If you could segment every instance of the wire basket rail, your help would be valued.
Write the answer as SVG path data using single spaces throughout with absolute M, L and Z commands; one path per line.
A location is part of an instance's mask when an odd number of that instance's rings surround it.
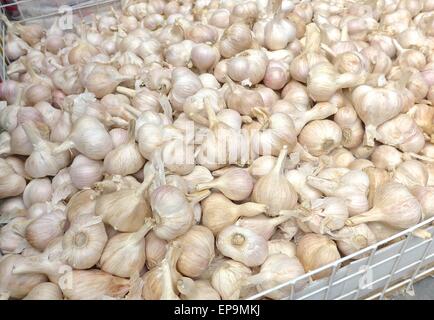
M 261 299 L 273 291 L 285 288 L 291 293 L 284 299 L 291 300 L 310 300 L 314 299 L 325 300 L 372 299 L 386 299 L 388 294 L 399 288 L 405 288 L 411 292 L 413 283 L 427 276 L 434 274 L 434 251 L 433 238 L 427 239 L 418 238 L 413 235 L 413 231 L 419 228 L 424 228 L 434 236 L 433 217 L 431 218 L 415 226 L 357 252 L 316 270 L 309 272 L 302 276 L 270 289 L 259 293 L 249 298 L 250 300 Z M 24 22 L 37 22 L 48 28 L 55 17 L 61 16 L 66 13 L 58 8 L 68 4 L 77 22 L 84 20 L 94 14 L 101 14 L 108 11 L 111 7 L 120 8 L 121 0 L 95 0 L 91 1 L 67 0 L 11 0 L 0 5 L 2 13 L 13 7 L 18 11 L 19 21 Z M 0 74 L 2 81 L 7 78 L 6 67 L 9 62 L 3 53 L 6 31 L 6 25 L 1 21 L 0 26 L 1 45 L 0 52 Z M 310 280 L 315 275 L 328 270 L 330 273 L 329 277 L 314 281 Z M 34 13 L 36 5 L 38 15 L 30 15 L 28 9 L 31 5 Z M 361 256 L 364 258 L 355 260 L 354 258 Z M 304 287 L 296 291 L 300 286 Z

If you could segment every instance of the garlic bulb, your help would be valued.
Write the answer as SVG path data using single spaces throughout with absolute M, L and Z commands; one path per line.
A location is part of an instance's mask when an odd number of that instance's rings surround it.
M 251 31 L 249 27 L 245 24 L 241 23 L 234 23 L 229 26 L 225 31 L 222 36 L 219 42 L 219 47 L 220 53 L 224 58 L 228 58 L 234 56 L 238 53 L 250 48 L 253 40 Z
M 315 170 L 314 166 L 306 162 L 301 164 L 297 169 L 292 170 L 288 170 L 285 175 L 287 179 L 293 187 L 299 196 L 301 201 L 308 201 L 320 198 L 321 197 L 321 193 L 307 184 L 307 176 L 312 174 Z
M 369 205 L 367 195 L 369 187 L 369 177 L 365 172 L 358 170 L 352 170 L 354 171 L 349 171 L 340 176 L 335 179 L 329 177 L 323 178 L 321 177 L 307 176 L 307 183 L 311 186 L 321 191 L 327 196 L 341 197 L 345 200 L 350 216 L 365 212 L 369 209 Z
M 97 192 L 91 189 L 86 189 L 81 191 L 80 191 L 73 195 L 70 199 L 66 207 L 66 211 L 69 223 L 71 222 L 78 216 L 82 214 L 87 214 L 94 215 L 95 211 L 95 201 L 97 194 Z
M 32 290 L 22 299 L 25 300 L 63 300 L 63 295 L 58 285 L 55 284 L 50 282 L 45 282 L 39 284 L 32 288 Z
M 191 227 L 189 231 L 175 240 L 181 245 L 182 250 L 177 263 L 177 270 L 187 277 L 195 278 L 199 277 L 208 267 L 214 257 L 214 237 L 211 231 L 207 228 L 199 225 L 196 225 Z
M 114 147 L 110 136 L 101 122 L 96 119 L 96 118 L 88 116 L 84 116 L 75 122 L 71 133 L 66 141 L 64 142 L 53 151 L 56 153 L 60 153 L 71 148 L 76 148 L 81 153 L 87 157 L 94 160 L 99 160 L 104 159 L 108 152 Z
M 69 173 L 73 184 L 76 188 L 81 189 L 87 188 L 92 186 L 96 182 L 102 180 L 103 166 L 103 162 L 90 159 L 85 156 L 80 154 L 74 158 L 73 162 L 69 168 Z
M 47 176 L 55 176 L 60 170 L 68 165 L 70 161 L 70 157 L 69 153 L 65 151 L 61 152 L 56 151 L 58 144 L 47 141 L 43 139 L 36 127 L 32 122 L 27 122 L 22 124 L 24 131 L 31 142 L 33 146 L 33 151 L 26 160 L 25 167 L 26 172 L 33 178 L 41 178 Z
M 89 270 L 72 270 L 64 276 L 71 278 L 72 283 L 61 283 L 59 284 L 64 296 L 70 300 L 92 300 L 99 299 L 104 296 L 119 298 L 124 297 L 128 292 L 130 288 L 129 281 L 123 278 L 113 276 L 105 272 L 95 269 Z
M 202 84 L 196 74 L 184 67 L 178 67 L 173 70 L 172 75 L 172 89 L 169 94 L 169 100 L 175 110 L 182 110 L 183 104 L 188 97 L 196 93 L 200 89 L 202 88 Z
M 306 26 L 306 41 L 304 49 L 302 53 L 296 57 L 294 59 L 291 63 L 290 68 L 290 73 L 292 78 L 296 80 L 301 82 L 306 83 L 309 75 L 310 68 L 314 65 L 321 62 L 325 62 L 329 61 L 320 53 L 320 49 L 321 37 L 318 27 L 312 23 Z
M 296 38 L 296 29 L 293 23 L 289 20 L 284 18 L 284 13 L 278 13 L 265 25 L 264 32 L 264 45 L 270 50 L 277 50 L 286 48 L 286 46 Z
M 104 161 L 104 169 L 107 173 L 112 174 L 118 174 L 124 176 L 134 173 L 140 170 L 144 166 L 145 161 L 141 155 L 138 147 L 135 142 L 135 120 L 131 120 L 128 131 L 128 142 L 112 150 L 105 156 Z
M 15 173 L 12 167 L 8 164 L 6 160 L 0 158 L 0 166 L 1 170 L 0 177 L 0 199 L 2 199 L 22 194 L 26 187 L 26 183 L 25 179 L 21 176 Z
M 42 179 L 34 179 L 28 183 L 23 193 L 23 200 L 26 207 L 28 208 L 35 203 L 42 202 L 50 201 L 53 192 L 51 182 L 47 177 Z
M 137 231 L 133 233 L 119 233 L 108 240 L 100 259 L 100 264 L 101 270 L 116 276 L 123 277 L 130 277 L 135 273 L 139 273 L 145 265 L 146 254 L 145 253 L 145 236 L 153 226 L 153 221 L 147 220 L 143 226 Z
M 356 252 L 373 244 L 376 243 L 377 240 L 374 233 L 372 232 L 367 224 L 360 224 L 352 227 L 346 226 L 339 230 L 335 232 L 330 234 L 331 236 L 336 242 L 338 248 L 341 253 L 346 256 Z
M 278 215 L 280 210 L 292 209 L 295 205 L 297 201 L 297 195 L 290 183 L 283 174 L 284 163 L 288 151 L 287 146 L 284 146 L 280 153 L 275 165 L 271 172 L 261 177 L 254 186 L 251 198 L 255 202 L 267 205 L 269 209 L 267 212 L 268 215 L 273 216 Z
M 434 196 L 434 189 L 433 187 L 413 186 L 410 191 L 416 197 L 420 204 L 422 209 L 423 217 L 425 219 L 429 218 L 433 216 L 434 216 L 433 198 Z
M 428 173 L 424 165 L 420 161 L 414 160 L 407 160 L 398 165 L 394 172 L 393 176 L 393 180 L 411 189 L 414 186 L 426 186 L 428 179 Z
M 158 238 L 152 230 L 146 235 L 145 240 L 146 265 L 148 269 L 152 269 L 161 263 L 166 253 L 167 245 L 166 241 Z
M 354 216 L 348 219 L 346 223 L 349 226 L 353 226 L 362 223 L 376 221 L 383 222 L 394 228 L 404 229 L 416 224 L 421 220 L 422 214 L 422 210 L 418 201 L 408 190 L 405 186 L 395 182 L 389 182 L 380 187 L 374 197 L 373 208 L 365 213 Z
M 154 229 L 155 234 L 160 238 L 167 240 L 171 240 L 178 236 L 183 234 L 190 228 L 193 223 L 193 219 L 194 217 L 192 207 L 182 192 L 175 187 L 166 185 L 168 186 L 162 186 L 153 191 L 151 198 L 151 205 L 155 220 L 156 220 L 156 225 Z M 175 196 L 168 207 L 166 199 L 169 195 L 171 197 Z M 172 203 L 176 203 L 175 207 Z
M 302 275 L 305 273 L 303 266 L 300 262 L 297 257 L 289 257 L 284 254 L 274 254 L 269 256 L 261 266 L 259 273 L 247 278 L 244 283 L 246 285 L 256 285 L 259 292 L 262 291 L 273 288 L 281 284 L 285 283 Z M 292 286 L 289 285 L 278 290 L 266 294 L 265 296 L 272 299 L 279 300 L 289 296 L 292 290 Z M 299 282 L 295 289 L 299 289 L 303 286 L 303 282 Z
M 285 239 L 274 239 L 268 241 L 268 245 L 269 255 L 270 256 L 277 254 L 282 254 L 286 255 L 291 258 L 296 256 L 296 247 L 295 243 Z
M 338 230 L 345 226 L 345 222 L 349 216 L 347 207 L 344 200 L 342 198 L 332 197 L 324 197 L 326 198 L 312 200 L 305 216 L 301 219 L 308 227 L 311 231 L 320 234 L 326 234 L 331 231 Z
M 382 88 L 373 88 L 363 84 L 355 89 L 352 94 L 352 99 L 354 102 L 354 107 L 357 113 L 366 126 L 365 144 L 369 146 L 373 146 L 373 142 L 377 135 L 376 131 L 377 127 L 396 116 L 400 113 L 403 107 L 401 94 L 397 90 L 393 90 Z M 385 107 L 378 108 L 378 104 Z
M 378 136 L 377 140 L 384 144 L 390 145 L 396 147 L 404 152 L 409 152 L 418 153 L 423 147 L 425 143 L 423 133 L 414 120 L 409 116 L 405 114 L 401 114 L 396 117 L 384 123 L 378 127 L 377 132 Z
M 307 151 L 311 154 L 315 156 L 320 156 L 328 153 L 334 149 L 340 144 L 342 137 L 342 132 L 339 126 L 335 122 L 328 120 L 316 120 L 307 124 L 301 131 L 299 137 L 299 143 L 307 148 Z
M 111 66 L 95 63 L 89 63 L 84 66 L 82 71 L 81 78 L 81 82 L 84 88 L 93 93 L 94 93 L 97 98 L 101 98 L 110 93 L 112 93 L 121 82 L 132 79 L 130 76 L 121 75 L 117 70 L 117 69 Z
M 253 217 L 247 217 L 241 218 L 237 221 L 235 225 L 240 227 L 249 229 L 261 236 L 268 241 L 276 231 L 276 227 L 294 217 L 296 213 L 290 212 L 284 212 L 277 216 L 272 218 L 266 216 L 261 214 Z
M 26 231 L 26 240 L 35 248 L 42 251 L 46 248 L 50 241 L 64 234 L 64 232 L 66 221 L 66 214 L 60 209 L 56 209 L 52 211 L 42 215 L 33 221 L 27 226 Z
M 22 253 L 24 249 L 28 248 L 30 246 L 25 237 L 25 231 L 30 221 L 24 217 L 16 216 L 17 212 L 15 210 L 15 216 L 8 217 L 5 213 L 2 217 L 2 223 L 7 222 L 7 223 L 0 231 L 0 248 L 4 254 L 11 253 Z
M 145 194 L 153 178 L 153 174 L 151 174 L 146 176 L 142 184 L 136 186 L 132 186 L 99 196 L 96 200 L 95 211 L 96 215 L 101 216 L 104 222 L 109 224 L 116 230 L 123 232 L 133 232 L 138 230 L 143 224 L 146 218 L 151 216 L 151 209 L 145 197 Z
M 337 90 L 344 88 L 353 87 L 362 84 L 365 80 L 365 74 L 357 74 L 347 73 L 339 74 L 330 63 L 323 62 L 314 65 L 309 71 L 307 82 L 307 88 L 313 100 L 319 102 L 329 100 Z
M 264 107 L 264 102 L 261 96 L 258 92 L 247 89 L 240 85 L 236 84 L 228 77 L 225 78 L 228 87 L 224 94 L 227 106 L 229 108 L 239 112 L 242 115 L 251 115 L 252 111 L 255 107 Z M 241 74 L 244 76 L 244 73 Z
M 267 206 L 265 205 L 251 202 L 247 202 L 242 204 L 235 204 L 228 199 L 223 195 L 219 193 L 213 193 L 201 203 L 202 207 L 202 224 L 211 230 L 216 235 L 223 229 L 228 226 L 235 223 L 239 217 L 250 217 L 258 215 L 267 211 Z
M 318 268 L 326 265 L 340 259 L 340 255 L 338 251 L 335 243 L 326 236 L 312 233 L 309 233 L 302 236 L 299 240 L 297 246 L 297 256 L 302 264 L 306 272 L 312 271 Z M 331 268 L 315 274 L 311 277 L 314 279 L 318 279 L 329 276 L 331 273 Z
M 342 131 L 342 145 L 347 148 L 353 148 L 358 146 L 362 143 L 364 134 L 365 132 L 362 125 L 362 121 L 358 117 L 356 112 L 352 106 L 345 106 L 338 109 L 334 116 L 334 120 L 340 127 Z
M 68 230 L 66 231 L 62 241 L 62 246 L 64 251 L 63 255 L 67 263 L 76 269 L 88 269 L 95 265 L 99 260 L 107 241 L 107 235 L 104 226 L 100 217 L 98 217 L 86 214 L 83 214 L 76 217 L 72 222 Z
M 189 278 L 183 277 L 176 282 L 178 291 L 181 293 L 181 298 L 184 300 L 220 300 L 220 297 L 218 293 L 211 285 L 209 281 L 205 280 L 198 280 L 194 281 Z
M 251 270 L 243 264 L 239 262 L 232 260 L 228 260 L 221 263 L 213 273 L 211 279 L 211 283 L 213 287 L 220 295 L 223 300 L 232 300 L 240 298 L 242 282 L 246 279 L 251 275 Z
M 191 51 L 191 61 L 196 68 L 202 73 L 213 69 L 220 59 L 220 54 L 219 50 L 215 47 L 207 44 L 200 44 L 193 47 Z
M 228 226 L 219 233 L 217 238 L 216 245 L 220 252 L 224 255 L 242 263 L 249 267 L 257 266 L 262 264 L 268 256 L 268 248 L 267 241 L 262 237 L 249 229 L 236 226 Z
M 228 70 L 227 74 L 232 80 L 241 82 L 241 84 L 255 85 L 262 81 L 265 75 L 266 70 L 268 62 L 268 59 L 265 53 L 260 50 L 253 49 L 249 49 L 240 53 L 233 57 L 227 62 L 227 66 Z
M 28 274 L 14 274 L 13 269 L 25 260 L 23 256 L 16 254 L 10 254 L 0 257 L 0 293 L 5 296 L 13 298 L 20 299 L 24 297 L 37 285 L 46 281 L 45 275 L 32 273 Z
M 177 299 L 174 286 L 177 280 L 182 277 L 176 269 L 176 265 L 180 252 L 180 247 L 175 243 L 170 244 L 164 258 L 159 265 L 153 268 L 142 277 L 144 283 L 142 295 L 145 300 L 172 299 Z
M 213 188 L 219 191 L 229 199 L 231 200 L 238 201 L 247 199 L 250 195 L 252 191 L 253 187 L 253 180 L 249 173 L 244 170 L 240 169 L 234 169 L 227 172 L 221 176 L 209 182 L 201 183 L 196 185 L 196 190 L 200 191 Z

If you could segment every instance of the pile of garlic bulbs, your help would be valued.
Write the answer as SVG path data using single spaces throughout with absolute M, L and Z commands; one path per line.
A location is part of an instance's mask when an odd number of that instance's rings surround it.
M 79 23 L 71 30 L 61 30 L 57 21 L 47 31 L 36 24 L 23 25 L 3 19 L 9 27 L 4 52 L 10 62 L 7 69 L 9 79 L 0 84 L 0 298 L 9 299 L 242 299 L 286 282 L 383 240 L 434 215 L 434 0 L 315 0 L 309 1 L 287 0 L 122 0 L 121 8 L 94 16 L 91 24 Z M 267 293 L 266 298 L 279 299 L 289 296 L 290 286 Z M 314 275 L 314 280 L 329 276 L 330 269 Z M 418 230 L 418 236 L 429 236 L 425 230 Z M 299 282 L 296 291 L 308 284 Z

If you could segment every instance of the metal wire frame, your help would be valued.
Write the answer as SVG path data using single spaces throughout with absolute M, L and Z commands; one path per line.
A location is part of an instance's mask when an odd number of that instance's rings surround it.
M 404 286 L 409 290 L 414 282 L 434 272 L 434 252 L 433 239 L 422 240 L 413 238 L 412 232 L 418 228 L 430 226 L 434 219 L 433 217 L 415 226 L 348 256 L 320 268 L 309 272 L 302 276 L 252 296 L 247 300 L 261 299 L 271 292 L 284 288 L 289 288 L 289 295 L 284 299 L 291 300 L 322 299 L 333 299 L 337 300 L 348 299 L 384 299 L 388 293 Z M 96 14 L 100 13 L 112 6 L 120 6 L 120 0 L 94 0 L 72 6 L 72 11 L 81 21 L 87 15 L 86 10 Z M 0 9 L 4 13 L 6 7 L 16 5 L 21 15 L 21 23 L 40 21 L 44 22 L 49 18 L 53 18 L 62 14 L 56 10 L 38 16 L 26 17 L 20 5 L 37 2 L 33 0 L 15 0 L 8 4 L 0 4 Z M 373 279 L 361 286 L 351 287 L 351 281 L 360 280 L 373 269 L 380 268 L 388 263 L 392 263 L 387 274 L 381 277 L 375 278 L 375 273 Z M 7 30 L 5 24 L 0 22 L 1 50 L 1 79 L 7 79 L 6 69 L 9 62 L 3 53 Z M 300 290 L 296 290 L 300 284 L 309 280 L 315 275 L 326 270 L 331 270 L 329 278 L 311 282 L 307 287 Z M 408 259 L 407 254 L 424 247 L 420 256 Z M 381 248 L 385 245 L 404 236 L 406 239 L 387 247 Z M 386 254 L 392 246 L 398 249 L 390 257 Z M 351 266 L 358 263 L 365 267 L 355 271 Z M 355 258 L 363 255 L 367 255 L 364 259 L 351 261 Z M 374 290 L 364 289 L 375 285 L 380 288 Z M 62 1 L 54 0 L 55 4 L 62 5 Z M 429 227 L 430 232 L 434 235 L 434 227 Z M 405 264 L 401 265 L 402 260 Z M 384 285 L 380 285 L 384 281 Z
M 20 23 L 36 22 L 40 23 L 46 27 L 49 27 L 49 24 L 53 18 L 61 16 L 65 13 L 60 12 L 57 8 L 65 4 L 65 1 L 59 0 L 52 0 L 51 3 L 55 5 L 51 11 L 37 16 L 27 16 L 22 8 L 23 5 L 28 5 L 31 3 L 37 3 L 37 0 L 15 0 L 5 4 L 0 4 L 1 13 L 5 13 L 6 8 L 13 6 L 17 7 L 20 14 Z M 77 19 L 84 21 L 89 15 L 89 13 L 98 14 L 103 13 L 109 10 L 110 6 L 117 8 L 120 7 L 121 1 L 119 0 L 92 0 L 76 4 L 71 6 L 72 12 Z M 7 32 L 7 28 L 4 22 L 0 21 L 0 28 L 1 42 L 0 53 L 1 57 L 0 62 L 1 63 L 0 70 L 0 78 L 5 81 L 8 78 L 7 73 L 7 66 L 10 62 L 4 53 L 4 50 Z
M 339 300 L 354 299 L 385 299 L 387 294 L 405 285 L 410 289 L 414 282 L 429 274 L 434 272 L 434 251 L 433 238 L 427 239 L 419 239 L 412 234 L 416 229 L 425 228 L 434 236 L 434 227 L 430 226 L 434 221 L 434 216 L 410 228 L 400 232 L 386 239 L 336 261 L 272 288 L 268 289 L 248 298 L 248 300 L 264 299 L 268 293 L 285 288 L 289 290 L 289 294 L 285 299 L 290 300 L 327 299 Z M 328 278 L 311 282 L 308 286 L 298 291 L 294 289 L 315 275 L 330 269 L 331 273 Z M 375 270 L 383 268 L 384 275 L 380 277 L 375 277 Z M 365 267 L 354 272 L 353 264 L 361 265 Z M 360 285 L 347 288 L 351 281 Z M 384 246 L 401 238 L 405 239 L 388 246 Z M 351 261 L 355 258 L 366 254 L 366 258 Z M 370 272 L 372 273 L 372 279 L 363 277 Z M 361 286 L 359 280 L 370 280 Z M 369 291 L 369 287 L 380 287 Z M 386 254 L 394 248 L 393 254 Z M 336 278 L 339 272 L 341 277 Z M 419 252 L 411 254 L 414 250 Z

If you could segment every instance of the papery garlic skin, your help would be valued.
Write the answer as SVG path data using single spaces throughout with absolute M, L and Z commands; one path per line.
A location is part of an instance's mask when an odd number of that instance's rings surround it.
M 323 235 L 319 235 L 312 233 L 308 233 L 301 237 L 297 245 L 297 256 L 300 260 L 306 272 L 312 271 L 320 267 L 328 264 L 340 259 L 340 255 L 334 242 L 334 241 Z M 311 276 L 315 279 L 319 279 L 327 276 L 331 274 L 331 268 Z
M 50 282 L 46 282 L 37 285 L 22 299 L 25 300 L 63 300 L 63 296 L 62 292 L 59 287 L 55 284 Z
M 211 231 L 205 227 L 199 225 L 195 225 L 186 233 L 175 240 L 181 244 L 182 251 L 177 263 L 178 270 L 187 277 L 198 278 L 208 267 L 215 255 L 214 248 L 214 237 Z
M 168 186 L 162 186 L 158 188 L 152 193 L 150 201 L 156 225 L 153 230 L 158 237 L 165 240 L 171 240 L 187 232 L 193 224 L 194 216 L 192 207 L 182 192 L 175 187 L 166 185 Z
M 150 221 L 146 221 L 144 225 L 135 233 L 119 233 L 108 240 L 100 259 L 101 270 L 116 276 L 123 277 L 130 277 L 135 273 L 139 273 L 145 265 L 146 254 L 145 253 L 145 234 L 153 227 L 153 223 Z
M 422 219 L 422 210 L 419 203 L 406 187 L 401 184 L 394 182 L 389 182 L 380 187 L 374 197 L 374 205 L 372 209 L 364 213 L 354 216 L 347 220 L 346 224 L 350 226 L 366 222 L 377 221 L 387 223 L 391 228 L 404 229 L 416 224 Z
M 92 267 L 98 262 L 100 258 L 107 240 L 107 235 L 103 224 L 101 218 L 89 215 L 79 215 L 73 220 L 71 225 L 65 233 L 62 243 L 65 259 L 73 268 L 80 269 L 87 269 Z
M 341 143 L 342 136 L 342 132 L 338 125 L 334 122 L 329 120 L 315 120 L 306 125 L 301 131 L 299 137 L 299 143 L 307 148 L 308 152 L 315 156 L 319 156 L 330 153 L 334 149 Z
M 261 266 L 259 273 L 248 278 L 246 281 L 248 285 L 256 284 L 258 291 L 262 291 L 267 290 L 303 275 L 305 272 L 303 266 L 296 257 L 289 257 L 284 254 L 275 254 L 269 256 L 265 262 Z M 287 286 L 287 288 L 283 288 L 267 294 L 266 297 L 277 300 L 279 300 L 289 296 L 292 290 L 292 286 Z M 296 290 L 301 288 L 305 283 L 302 281 L 296 285 Z
M 211 279 L 211 283 L 214 289 L 217 290 L 223 300 L 232 300 L 240 298 L 241 286 L 241 282 L 251 275 L 251 270 L 243 264 L 239 262 L 232 260 L 227 260 L 222 263 L 213 273 Z
M 268 254 L 268 246 L 266 240 L 252 231 L 248 229 L 236 226 L 229 226 L 221 231 L 218 236 L 216 244 L 218 249 L 225 255 L 250 267 L 261 265 L 265 260 Z
M 253 189 L 252 198 L 255 202 L 267 205 L 269 209 L 266 213 L 271 216 L 276 215 L 282 210 L 292 209 L 295 205 L 297 201 L 297 194 L 289 182 L 283 174 L 283 166 L 288 150 L 286 145 L 282 150 L 274 167 L 270 173 L 260 178 L 256 183 Z

